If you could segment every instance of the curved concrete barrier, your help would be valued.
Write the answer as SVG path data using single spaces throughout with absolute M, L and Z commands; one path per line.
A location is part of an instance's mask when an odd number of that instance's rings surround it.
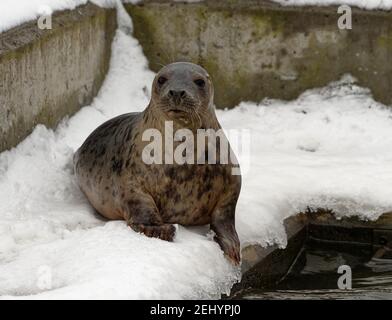
M 218 107 L 232 107 L 245 100 L 259 101 L 266 97 L 281 99 L 294 99 L 306 89 L 323 86 L 332 81 L 338 80 L 344 73 L 350 73 L 359 80 L 359 84 L 372 90 L 375 99 L 387 104 L 392 104 L 392 63 L 392 13 L 383 11 L 368 11 L 352 8 L 352 30 L 339 30 L 338 25 L 339 14 L 336 7 L 284 7 L 266 0 L 209 0 L 193 3 L 173 3 L 168 0 L 145 0 L 140 4 L 126 6 L 135 23 L 135 36 L 139 39 L 150 62 L 150 66 L 155 72 L 164 64 L 179 60 L 193 61 L 206 67 L 212 75 L 216 88 L 216 103 Z
M 89 104 L 97 93 L 105 77 L 109 63 L 111 43 L 116 27 L 116 15 L 115 10 L 103 9 L 91 4 L 69 11 L 59 12 L 53 16 L 53 30 L 39 30 L 36 21 L 29 22 L 6 32 L 0 34 L 0 151 L 13 147 L 31 132 L 36 124 L 41 123 L 53 127 L 65 116 L 76 112 L 81 106 Z

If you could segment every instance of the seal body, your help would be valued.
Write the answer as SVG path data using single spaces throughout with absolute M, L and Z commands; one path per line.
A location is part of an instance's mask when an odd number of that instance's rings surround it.
M 228 141 L 222 132 L 213 107 L 213 86 L 207 72 L 199 66 L 188 63 L 174 63 L 163 68 L 157 75 L 153 84 L 151 102 L 143 112 L 125 114 L 105 122 L 90 135 L 76 153 L 74 157 L 75 172 L 80 187 L 92 205 L 100 214 L 109 219 L 124 219 L 132 229 L 145 235 L 171 241 L 175 234 L 174 224 L 189 226 L 210 224 L 216 235 L 215 239 L 219 244 L 227 257 L 236 265 L 240 260 L 240 246 L 235 227 L 235 210 L 241 187 L 241 177 L 233 174 L 233 168 L 239 165 L 229 157 L 222 161 L 222 144 L 226 144 L 231 152 Z M 200 152 L 198 143 L 188 144 L 180 139 L 173 139 L 173 133 L 185 129 L 188 134 L 197 136 L 200 129 L 214 132 L 221 131 L 214 149 L 214 162 L 210 163 L 208 138 Z M 148 130 L 154 130 L 161 134 L 161 149 L 155 149 L 152 153 L 161 152 L 161 156 L 153 153 L 153 158 L 163 162 L 146 160 L 146 151 L 151 142 L 145 135 Z M 176 150 L 180 145 L 187 147 L 180 150 L 191 151 L 194 159 L 177 163 L 178 155 L 183 160 L 182 153 Z M 168 133 L 166 129 L 169 122 L 172 126 L 173 132 Z M 167 162 L 168 151 L 175 150 L 168 158 L 174 161 Z M 170 141 L 172 148 L 166 148 Z

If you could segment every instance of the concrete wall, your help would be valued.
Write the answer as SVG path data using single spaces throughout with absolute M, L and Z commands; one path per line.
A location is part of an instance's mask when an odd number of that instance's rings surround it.
M 90 103 L 93 97 L 97 94 L 108 68 L 111 44 L 116 26 L 116 15 L 114 10 L 105 10 L 90 4 L 73 11 L 65 11 L 55 15 L 53 19 L 53 29 L 44 31 L 38 29 L 35 21 L 20 26 L 4 33 L 0 34 L 0 151 L 7 149 L 15 145 L 31 132 L 36 124 L 41 123 L 54 127 L 64 116 L 74 113 L 82 106 Z
M 135 34 L 141 44 L 153 70 L 159 70 L 161 65 L 180 60 L 196 62 L 206 67 L 213 77 L 216 89 L 216 103 L 218 107 L 232 107 L 244 100 L 259 101 L 265 97 L 284 99 L 293 99 L 306 89 L 324 85 L 339 78 L 345 73 L 350 73 L 359 79 L 361 85 L 371 88 L 376 99 L 386 104 L 392 104 L 392 13 L 354 10 L 353 31 L 342 31 L 337 28 L 337 8 L 283 7 L 265 0 L 208 0 L 198 3 L 183 3 L 166 0 L 144 0 L 140 5 L 127 4 L 127 8 L 134 20 Z M 28 134 L 36 124 L 41 123 L 54 127 L 65 115 L 70 115 L 84 105 L 89 104 L 101 85 L 108 67 L 111 43 L 116 25 L 115 10 L 99 8 L 90 4 L 73 11 L 66 11 L 55 15 L 53 31 L 39 31 L 34 21 L 0 34 L 0 151 L 13 147 Z
M 136 37 L 139 39 L 150 62 L 150 67 L 156 71 L 164 64 L 179 60 L 196 62 L 206 67 L 211 74 L 216 86 L 216 103 L 218 107 L 233 107 L 243 100 L 259 101 L 265 97 L 284 99 L 293 99 L 306 89 L 324 85 L 339 78 L 345 73 L 350 73 L 359 79 L 360 84 L 371 89 L 376 99 L 386 104 L 392 104 L 392 13 L 386 12 L 365 11 L 357 9 L 353 9 L 353 27 L 351 31 L 339 30 L 337 26 L 338 15 L 336 7 L 319 8 L 309 7 L 282 7 L 269 1 L 257 0 L 208 0 L 198 3 L 178 3 L 174 4 L 164 0 L 145 0 L 141 5 L 128 5 L 127 7 L 134 20 Z

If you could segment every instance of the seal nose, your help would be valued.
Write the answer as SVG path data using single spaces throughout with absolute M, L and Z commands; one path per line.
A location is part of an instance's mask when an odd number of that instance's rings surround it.
M 169 96 L 176 99 L 181 99 L 185 97 L 186 96 L 186 92 L 183 90 L 170 90 L 169 92 Z

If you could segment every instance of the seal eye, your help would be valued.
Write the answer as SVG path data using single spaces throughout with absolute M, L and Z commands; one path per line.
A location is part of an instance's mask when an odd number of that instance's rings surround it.
M 205 86 L 205 81 L 202 79 L 198 79 L 193 82 L 199 87 L 202 88 L 206 87 Z
M 167 80 L 168 79 L 162 76 L 158 78 L 158 81 L 159 85 L 163 85 Z

